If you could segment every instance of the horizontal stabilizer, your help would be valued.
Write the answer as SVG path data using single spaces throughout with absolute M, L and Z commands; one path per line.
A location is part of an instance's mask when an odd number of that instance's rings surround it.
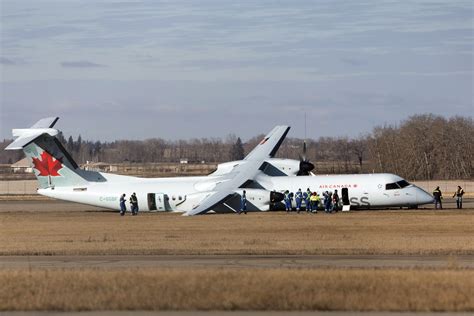
M 38 128 L 52 128 L 56 123 L 59 119 L 59 117 L 47 117 L 49 118 L 45 118 L 41 119 L 32 126 L 30 127 L 31 129 Z
M 55 136 L 58 134 L 58 130 L 52 128 L 55 124 L 59 118 L 57 117 L 51 117 L 42 119 L 35 123 L 31 128 L 21 129 L 13 129 L 12 133 L 14 137 L 17 137 L 14 142 L 13 142 L 4 149 L 7 150 L 17 150 L 21 149 L 26 146 L 40 136 L 44 134 L 48 134 L 51 136 Z

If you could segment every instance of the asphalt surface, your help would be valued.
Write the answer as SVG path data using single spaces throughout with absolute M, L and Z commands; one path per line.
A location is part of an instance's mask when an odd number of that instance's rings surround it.
M 214 256 L 204 255 L 135 255 L 119 256 L 108 255 L 104 256 L 0 256 L 0 269 L 11 268 L 121 268 L 144 268 L 155 267 L 168 268 L 172 267 L 189 268 L 204 268 L 215 267 L 238 268 L 320 268 L 324 267 L 343 268 L 409 268 L 413 267 L 424 268 L 443 268 L 450 267 L 474 269 L 474 255 L 468 255 L 452 257 L 442 256 L 431 256 L 363 255 L 319 255 L 297 256 L 269 256 L 225 255 Z
M 45 316 L 50 315 L 61 316 L 65 315 L 84 316 L 108 316 L 112 315 L 125 316 L 149 316 L 153 315 L 162 316 L 216 316 L 220 315 L 237 316 L 271 316 L 275 315 L 280 316 L 305 316 L 309 315 L 324 316 L 348 316 L 353 315 L 360 316 L 364 315 L 375 316 L 416 316 L 439 315 L 445 316 L 450 315 L 454 315 L 458 316 L 465 315 L 472 315 L 472 313 L 435 312 L 437 313 L 423 312 L 418 313 L 410 312 L 363 312 L 341 311 L 97 311 L 75 312 L 40 312 L 34 311 L 32 312 L 0 312 L 0 316 L 14 315 L 15 316 Z

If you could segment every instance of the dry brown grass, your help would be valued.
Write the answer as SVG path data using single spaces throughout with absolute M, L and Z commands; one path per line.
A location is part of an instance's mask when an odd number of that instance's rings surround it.
M 341 213 L 332 215 L 322 214 L 313 215 L 305 214 L 263 213 L 244 215 L 217 215 L 186 217 L 174 214 L 141 214 L 136 217 L 122 217 L 112 212 L 40 212 L 0 212 L 0 255 L 36 255 L 125 254 L 275 254 L 422 254 L 457 255 L 474 253 L 472 238 L 474 234 L 473 211 L 415 211 L 390 211 Z
M 338 269 L 322 270 L 272 269 L 268 270 L 250 269 L 237 270 L 233 269 L 130 269 L 107 271 L 99 269 L 73 269 L 69 270 L 0 270 L 0 310 L 187 310 L 307 310 L 396 311 L 474 311 L 474 270 L 402 270 L 390 269 L 382 270 Z

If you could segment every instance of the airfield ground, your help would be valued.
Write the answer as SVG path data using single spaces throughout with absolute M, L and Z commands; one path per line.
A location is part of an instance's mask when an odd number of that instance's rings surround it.
M 369 311 L 474 311 L 474 209 L 470 200 L 464 210 L 446 209 L 441 211 L 432 209 L 368 211 L 332 214 L 258 213 L 243 215 L 214 215 L 183 217 L 178 214 L 148 214 L 120 217 L 117 213 L 83 205 L 45 200 L 39 201 L 0 201 L 0 310 L 57 310 L 61 311 L 88 310 L 326 310 Z

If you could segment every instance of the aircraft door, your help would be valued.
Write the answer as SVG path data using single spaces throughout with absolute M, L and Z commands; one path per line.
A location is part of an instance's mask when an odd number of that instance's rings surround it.
M 155 200 L 155 194 L 153 193 L 148 193 L 147 196 L 148 208 L 150 211 L 157 210 L 157 206 Z
M 147 195 L 148 209 L 151 211 L 165 211 L 170 208 L 166 208 L 167 202 L 167 198 L 165 194 L 161 193 L 148 193 Z
M 155 193 L 155 200 L 156 206 L 158 211 L 166 211 L 167 209 L 166 205 L 167 203 L 167 198 L 165 194 L 161 193 L 157 193 L 156 195 Z
M 341 192 L 342 196 L 343 205 L 350 205 L 350 201 L 348 192 L 348 188 L 342 188 Z

